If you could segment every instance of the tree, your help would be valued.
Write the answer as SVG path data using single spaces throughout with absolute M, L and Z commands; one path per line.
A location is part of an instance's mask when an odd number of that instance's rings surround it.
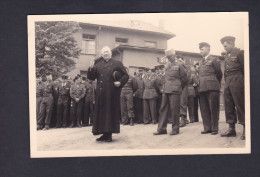
M 78 22 L 62 22 L 64 21 L 54 22 L 49 21 L 47 22 L 35 22 L 35 47 L 36 69 L 36 73 L 41 75 L 47 72 L 52 73 L 54 79 L 55 78 L 59 77 L 63 74 L 67 74 L 75 64 L 72 58 L 78 58 L 80 54 L 81 50 L 73 36 L 73 33 L 77 32 L 80 28 Z

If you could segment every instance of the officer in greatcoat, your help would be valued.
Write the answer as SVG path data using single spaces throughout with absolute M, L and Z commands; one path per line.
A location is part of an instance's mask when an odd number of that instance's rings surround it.
M 61 81 L 58 85 L 58 93 L 57 110 L 57 117 L 56 128 L 58 128 L 63 127 L 63 128 L 67 127 L 68 117 L 70 102 L 70 84 L 67 80 L 68 76 L 66 75 L 62 75 L 61 80 Z
M 41 104 L 40 103 L 39 119 L 37 123 L 37 130 L 41 130 L 44 126 L 44 130 L 48 130 L 50 128 L 50 124 L 52 113 L 54 101 L 53 95 L 54 89 L 54 84 L 52 80 L 52 74 L 50 73 L 46 73 L 46 76 L 42 76 L 47 78 L 43 78 L 43 96 Z
M 203 42 L 199 44 L 200 52 L 203 58 L 199 70 L 199 85 L 200 99 L 201 113 L 203 121 L 204 130 L 201 133 L 203 134 L 210 133 L 215 136 L 218 132 L 219 121 L 220 89 L 221 82 L 222 76 L 221 66 L 218 60 L 218 58 L 213 56 L 209 54 L 210 52 L 210 46 L 207 42 Z
M 103 134 L 101 137 L 97 138 L 97 141 L 101 141 L 112 142 L 112 133 L 120 133 L 120 121 L 121 117 L 120 108 L 120 97 L 121 89 L 127 82 L 129 78 L 128 74 L 123 65 L 120 61 L 112 59 L 112 52 L 110 48 L 106 46 L 102 48 L 101 52 L 102 58 L 95 62 L 93 59 L 90 63 L 90 66 L 88 70 L 88 74 L 87 75 L 90 80 L 94 80 L 97 79 L 97 84 L 95 102 L 93 126 L 92 131 L 94 135 Z
M 171 49 L 173 50 L 166 51 L 166 55 L 169 60 L 170 61 L 166 67 L 165 76 L 165 81 L 163 85 L 163 89 L 162 102 L 159 115 L 159 119 L 157 132 L 153 134 L 156 135 L 167 134 L 168 112 L 169 111 L 171 112 L 172 120 L 172 129 L 170 135 L 174 135 L 179 134 L 179 128 L 180 106 L 180 97 L 183 87 L 186 85 L 187 81 L 187 76 L 184 68 L 183 65 L 179 64 L 180 63 L 175 62 L 175 50 Z
M 229 125 L 229 129 L 225 132 L 220 135 L 223 137 L 227 137 L 236 136 L 235 125 L 237 123 L 237 119 L 243 126 L 243 132 L 241 136 L 241 140 L 245 140 L 245 111 L 244 88 L 244 51 L 239 49 L 235 47 L 235 37 L 229 36 L 221 38 L 221 42 L 225 50 L 226 50 L 224 70 L 225 84 L 224 92 L 225 108 L 226 121 Z
M 85 87 L 81 82 L 81 77 L 82 76 L 78 75 L 74 78 L 74 82 L 71 86 L 70 91 L 71 102 L 70 109 L 70 117 L 71 121 L 70 128 L 71 128 L 75 125 L 80 128 L 81 128 L 81 122 L 83 106 L 83 99 L 85 95 Z

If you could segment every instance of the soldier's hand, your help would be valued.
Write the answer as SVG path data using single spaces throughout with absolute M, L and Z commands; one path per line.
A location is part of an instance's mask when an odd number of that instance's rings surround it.
M 114 84 L 117 88 L 118 87 L 122 84 L 118 81 L 115 81 Z
M 89 67 L 92 68 L 94 67 L 95 60 L 93 58 L 92 60 L 91 58 Z
M 132 95 L 135 96 L 135 94 Z
M 76 102 L 79 102 L 79 98 L 76 98 Z

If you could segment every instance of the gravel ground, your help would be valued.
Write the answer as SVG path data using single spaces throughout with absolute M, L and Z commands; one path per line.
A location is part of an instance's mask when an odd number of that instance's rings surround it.
M 189 124 L 187 126 L 180 129 L 180 134 L 175 136 L 164 135 L 154 136 L 153 134 L 157 129 L 157 124 L 153 125 L 149 124 L 150 125 L 136 124 L 133 126 L 125 125 L 121 125 L 121 133 L 117 134 L 113 134 L 113 142 L 108 143 L 106 142 L 96 142 L 96 138 L 100 136 L 93 136 L 91 132 L 92 127 L 70 128 L 50 129 L 46 131 L 37 131 L 37 147 L 38 151 L 72 150 L 100 150 L 123 149 L 170 149 L 177 148 L 175 149 L 184 148 L 241 148 L 245 147 L 245 141 L 239 140 L 242 133 L 242 125 L 236 125 L 237 137 L 224 138 L 220 137 L 220 133 L 225 131 L 229 126 L 225 122 L 224 110 L 220 112 L 219 130 L 219 134 L 215 135 L 207 134 L 203 135 L 199 132 L 203 131 L 203 127 L 200 116 L 200 122 Z M 170 131 L 170 124 L 168 124 L 168 134 Z

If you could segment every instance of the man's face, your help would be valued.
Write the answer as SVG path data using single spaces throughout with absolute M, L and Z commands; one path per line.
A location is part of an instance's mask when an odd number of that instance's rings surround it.
M 230 53 L 234 47 L 234 44 L 226 42 L 224 42 L 223 45 L 224 48 L 227 53 Z
M 46 80 L 51 81 L 52 79 L 52 75 L 51 74 L 45 77 L 48 79 Z
M 102 51 L 102 57 L 107 61 L 111 59 L 112 55 L 112 53 L 110 49 L 108 48 L 104 48 Z
M 37 78 L 36 79 L 37 83 L 38 82 L 42 81 L 42 79 L 43 78 L 39 77 Z
M 175 55 L 172 55 L 167 57 L 170 62 L 175 62 Z
M 205 46 L 200 49 L 200 54 L 204 57 L 208 55 L 210 51 L 210 48 Z

